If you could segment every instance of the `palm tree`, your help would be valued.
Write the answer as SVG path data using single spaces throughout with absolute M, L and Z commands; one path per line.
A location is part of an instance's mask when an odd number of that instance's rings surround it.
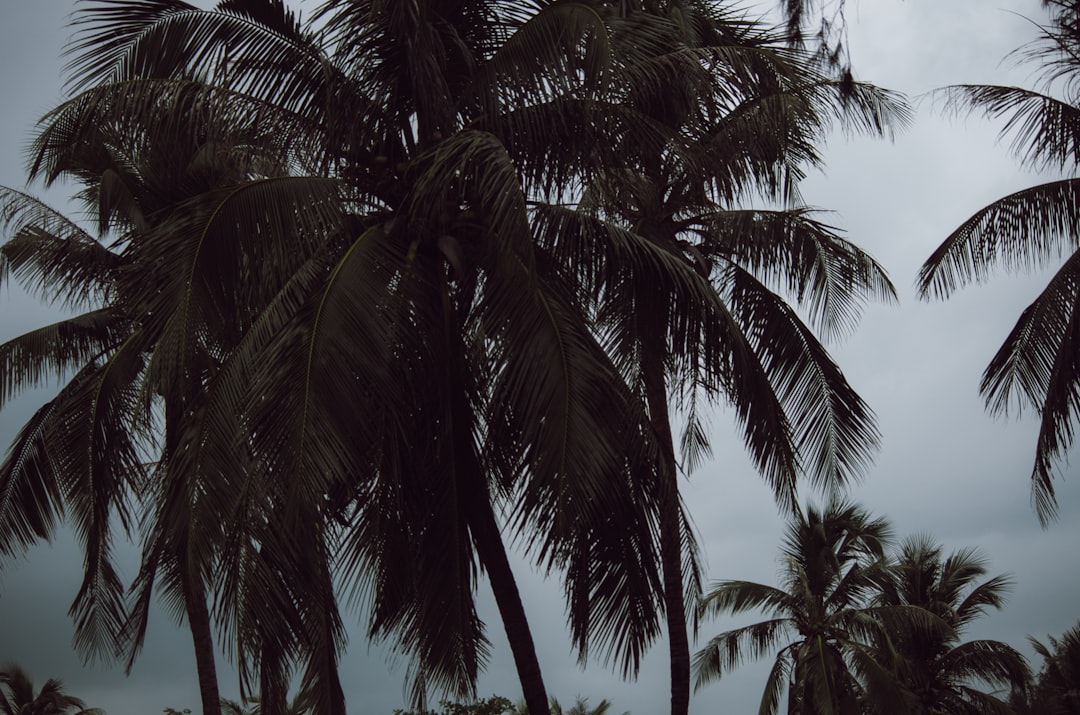
M 929 628 L 913 620 L 906 628 L 890 630 L 888 642 L 881 652 L 883 666 L 896 673 L 901 685 L 910 695 L 909 713 L 932 714 L 1011 712 L 1005 702 L 976 688 L 978 682 L 1022 691 L 1028 678 L 1028 667 L 1022 655 L 1006 644 L 991 640 L 963 641 L 963 631 L 989 608 L 1001 609 L 1011 580 L 1001 575 L 979 582 L 987 572 L 985 560 L 972 549 L 963 549 L 944 556 L 941 546 L 926 536 L 917 536 L 904 541 L 895 563 L 889 568 L 876 599 L 878 606 L 916 607 L 926 610 L 947 627 Z
M 174 459 L 187 416 L 205 399 L 206 382 L 244 326 L 244 317 L 229 313 L 238 302 L 215 291 L 217 276 L 199 263 L 199 243 L 228 233 L 230 199 L 239 186 L 250 190 L 260 173 L 274 170 L 274 154 L 252 151 L 258 129 L 210 121 L 179 100 L 143 106 L 139 117 L 94 113 L 98 97 L 80 94 L 43 119 L 32 173 L 49 183 L 66 176 L 84 187 L 80 197 L 96 216 L 99 235 L 116 237 L 109 246 L 26 194 L 3 190 L 5 225 L 13 237 L 2 248 L 3 259 L 14 275 L 40 287 L 43 295 L 67 297 L 70 307 L 91 310 L 0 346 L 6 397 L 55 373 L 63 379 L 77 370 L 70 382 L 29 421 L 0 472 L 5 494 L 14 496 L 0 510 L 1 544 L 6 554 L 48 535 L 65 504 L 84 540 L 87 562 L 84 584 L 71 610 L 76 619 L 76 643 L 84 652 L 109 654 L 127 648 L 129 668 L 145 634 L 151 590 L 159 582 L 192 630 L 205 712 L 215 712 L 219 700 L 208 604 L 208 569 L 212 562 L 219 514 L 208 514 L 209 491 L 194 473 L 177 468 Z M 144 565 L 131 616 L 125 620 L 121 586 L 109 559 L 111 513 L 115 512 L 130 535 L 135 494 L 156 517 L 146 538 Z M 220 243 L 214 258 L 223 263 L 231 257 Z M 177 339 L 178 329 L 199 337 L 186 343 Z M 291 198 L 277 191 L 275 198 L 286 208 Z M 240 285 L 249 301 L 254 291 Z
M 223 715 L 262 715 L 265 711 L 259 698 L 248 698 L 241 702 L 223 698 L 221 704 Z M 285 711 L 286 715 L 307 715 L 312 712 L 311 706 L 307 695 L 303 692 L 298 692 L 289 702 Z
M 1010 407 L 1030 405 L 1041 415 L 1031 479 L 1033 503 L 1043 526 L 1057 514 L 1053 482 L 1055 467 L 1072 443 L 1078 406 L 1075 396 L 1080 379 L 1077 343 L 1080 314 L 1075 310 L 1080 259 L 1076 251 L 1080 180 L 1068 176 L 1007 195 L 976 212 L 946 238 L 921 267 L 918 281 L 920 296 L 944 298 L 967 283 L 984 281 L 996 265 L 1010 272 L 1065 261 L 1036 300 L 1026 308 L 983 374 L 980 389 L 990 412 L 1004 415 Z M 1036 169 L 1052 169 L 1067 175 L 1075 172 L 1080 154 L 1080 105 L 1076 91 L 1080 86 L 1080 7 L 1072 0 L 1044 0 L 1050 11 L 1050 24 L 1022 56 L 1040 65 L 1044 91 L 987 85 L 957 85 L 938 90 L 950 110 L 982 111 L 986 116 L 1007 118 L 1003 134 L 1014 133 L 1013 149 L 1023 164 Z M 1049 93 L 1060 87 L 1060 97 Z
M 395 636 L 414 660 L 417 695 L 430 684 L 468 694 L 484 655 L 484 639 L 471 597 L 478 562 L 494 588 L 531 709 L 542 713 L 548 705 L 496 515 L 497 504 L 518 502 L 510 523 L 543 534 L 531 542 L 550 564 L 565 565 L 569 554 L 591 549 L 574 583 L 585 589 L 586 620 L 634 654 L 653 631 L 650 595 L 655 592 L 648 500 L 626 466 L 641 457 L 622 449 L 642 435 L 634 399 L 590 332 L 578 297 L 555 261 L 531 242 L 526 195 L 561 192 L 581 157 L 551 155 L 550 125 L 568 116 L 558 94 L 580 79 L 555 73 L 584 50 L 574 38 L 552 37 L 551 22 L 562 22 L 587 41 L 606 30 L 578 8 L 477 2 L 450 9 L 425 2 L 413 13 L 384 12 L 380 4 L 327 5 L 320 37 L 304 33 L 280 6 L 223 2 L 218 12 L 201 12 L 183 4 L 130 1 L 87 15 L 75 44 L 76 87 L 97 90 L 128 111 L 178 83 L 189 69 L 206 73 L 220 84 L 199 96 L 206 103 L 240 93 L 259 106 L 257 119 L 306 129 L 309 165 L 331 180 L 352 217 L 340 231 L 324 233 L 286 280 L 268 283 L 279 293 L 256 316 L 215 377 L 215 389 L 174 453 L 197 473 L 229 474 L 235 451 L 214 444 L 211 426 L 243 407 L 250 466 L 235 498 L 232 549 L 220 551 L 221 601 L 261 610 L 237 627 L 239 636 L 259 640 L 280 660 L 290 658 L 290 643 L 275 643 L 266 628 L 274 619 L 239 565 L 244 558 L 267 564 L 263 574 L 300 572 L 305 550 L 284 542 L 314 518 L 339 545 L 346 576 L 370 596 L 372 636 Z M 281 266 L 284 247 L 277 243 L 248 265 Z M 430 445 L 417 449 L 416 434 L 430 435 Z M 158 67 L 122 60 L 128 52 Z
M 1036 652 L 1044 661 L 1025 699 L 1015 698 L 1026 702 L 1017 703 L 1017 711 L 1021 713 L 1045 713 L 1049 715 L 1074 715 L 1080 712 L 1080 623 L 1064 633 L 1060 640 L 1049 636 L 1047 645 L 1032 637 L 1028 638 Z
M 869 676 L 877 682 L 885 682 L 885 674 L 873 662 L 867 640 L 870 635 L 882 633 L 881 614 L 868 607 L 869 595 L 885 566 L 884 551 L 892 533 L 885 520 L 873 518 L 859 506 L 833 500 L 822 512 L 810 506 L 805 513 L 798 512 L 788 527 L 782 551 L 782 585 L 777 587 L 746 581 L 720 581 L 707 592 L 700 608 L 703 614 L 739 613 L 760 608 L 773 617 L 769 620 L 731 630 L 713 637 L 694 657 L 696 687 L 700 687 L 728 672 L 746 658 L 757 660 L 778 648 L 758 711 L 763 715 L 777 712 L 786 685 L 789 713 L 861 713 L 861 686 L 856 676 Z
M 552 715 L 607 715 L 612 705 L 610 701 L 603 699 L 595 706 L 590 707 L 588 703 L 588 698 L 578 696 L 575 700 L 575 704 L 568 709 L 564 709 L 553 698 L 551 709 Z M 622 715 L 628 715 L 627 712 Z
M 738 206 L 743 201 L 785 206 L 807 166 L 820 162 L 813 147 L 837 117 L 850 128 L 882 133 L 906 119 L 906 109 L 894 96 L 865 85 L 845 84 L 819 73 L 808 55 L 780 51 L 781 39 L 732 12 L 685 2 L 656 24 L 668 30 L 644 52 L 638 39 L 620 49 L 619 100 L 656 132 L 648 141 L 621 145 L 622 155 L 593 176 L 576 211 L 540 209 L 554 244 L 567 244 L 575 236 L 597 256 L 586 278 L 609 349 L 646 405 L 660 455 L 653 469 L 661 511 L 661 553 L 672 682 L 672 713 L 686 713 L 689 701 L 690 655 L 686 629 L 683 562 L 690 564 L 686 579 L 693 599 L 700 589 L 692 538 L 678 504 L 678 464 L 668 405 L 673 395 L 688 413 L 682 442 L 691 465 L 708 446 L 699 420 L 698 401 L 721 397 L 735 404 L 752 454 L 785 508 L 792 506 L 799 463 L 817 483 L 839 486 L 865 468 L 877 437 L 871 414 L 810 331 L 764 282 L 785 284 L 830 335 L 852 321 L 863 298 L 893 296 L 892 287 L 877 264 L 797 205 L 771 211 Z M 664 267 L 641 266 L 641 255 L 664 254 Z
M 87 708 L 83 701 L 75 697 L 64 693 L 62 683 L 54 678 L 48 680 L 35 695 L 32 679 L 22 668 L 13 664 L 9 664 L 0 671 L 0 715 L 104 715 L 104 711 L 97 708 Z

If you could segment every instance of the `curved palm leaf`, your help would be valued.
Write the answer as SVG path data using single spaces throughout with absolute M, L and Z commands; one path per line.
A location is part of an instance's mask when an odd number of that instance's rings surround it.
M 1052 483 L 1054 467 L 1071 443 L 1078 379 L 1074 358 L 1072 306 L 1077 292 L 1069 284 L 1076 269 L 1078 180 L 1068 178 L 1021 190 L 982 209 L 946 238 L 920 269 L 918 283 L 921 296 L 946 297 L 962 284 L 986 279 L 990 269 L 999 264 L 1009 271 L 1042 266 L 1053 260 L 1071 255 L 1043 294 L 1026 310 L 984 374 L 981 389 L 991 411 L 1004 411 L 1018 387 L 1042 414 L 1032 478 L 1032 498 L 1039 521 L 1045 526 L 1056 514 L 1056 502 Z M 1006 117 L 1001 136 L 1012 136 L 1012 149 L 1022 163 L 1037 169 L 1072 170 L 1080 159 L 1080 111 L 1071 93 L 1067 102 L 1041 92 L 1012 87 L 961 85 L 938 90 L 948 112 L 980 111 L 990 118 Z M 1023 56 L 1039 64 L 1047 90 L 1061 80 L 1072 91 L 1078 76 L 1075 50 L 1078 37 L 1078 8 L 1074 3 L 1049 1 L 1051 22 Z M 1049 331 L 1034 336 L 1032 329 Z

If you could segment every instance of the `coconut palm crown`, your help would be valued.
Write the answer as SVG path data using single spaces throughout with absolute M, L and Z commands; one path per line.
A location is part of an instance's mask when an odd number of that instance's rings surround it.
M 859 506 L 835 500 L 821 510 L 812 507 L 795 515 L 788 526 L 781 554 L 781 587 L 745 581 L 721 581 L 706 593 L 701 607 L 704 614 L 739 613 L 762 609 L 771 619 L 717 634 L 694 656 L 694 669 L 698 688 L 720 677 L 743 661 L 774 655 L 774 663 L 768 677 L 759 708 L 760 715 L 776 714 L 786 691 L 789 713 L 861 713 L 862 688 L 858 675 L 883 683 L 889 679 L 873 659 L 869 640 L 885 631 L 867 598 L 886 567 L 884 555 L 892 533 L 884 519 L 876 519 Z

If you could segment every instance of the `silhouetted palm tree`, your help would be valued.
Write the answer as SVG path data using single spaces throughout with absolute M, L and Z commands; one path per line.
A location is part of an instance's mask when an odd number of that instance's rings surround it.
M 1075 309 L 1080 291 L 1080 253 L 1076 250 L 1080 220 L 1080 179 L 1071 176 L 1018 191 L 981 209 L 948 236 L 927 260 L 918 274 L 920 296 L 946 297 L 965 284 L 984 281 L 995 266 L 1014 272 L 1065 260 L 1038 298 L 1026 308 L 983 374 L 980 389 L 990 411 L 1001 415 L 1017 405 L 1031 405 L 1041 417 L 1032 478 L 1033 503 L 1044 526 L 1057 513 L 1053 481 L 1055 467 L 1072 443 L 1080 403 L 1075 398 L 1080 385 L 1080 313 Z M 1074 0 L 1045 0 L 1052 20 L 1023 56 L 1041 67 L 1044 91 L 988 85 L 958 85 L 939 90 L 949 110 L 978 112 L 1007 119 L 1002 135 L 1014 134 L 1013 148 L 1024 166 L 1073 174 L 1080 156 L 1080 7 Z M 1060 96 L 1048 93 L 1060 87 Z
M 883 666 L 896 674 L 901 686 L 911 695 L 908 713 L 938 715 L 971 713 L 1011 712 L 1004 701 L 979 689 L 980 683 L 1022 691 L 1028 677 L 1028 667 L 1023 656 L 1007 644 L 991 640 L 963 641 L 965 629 L 989 608 L 1001 609 L 1010 580 L 1002 575 L 979 582 L 986 574 L 986 562 L 972 549 L 963 549 L 944 556 L 941 546 L 925 535 L 904 540 L 895 563 L 890 566 L 875 602 L 881 606 L 904 607 L 914 606 L 926 610 L 942 623 L 930 627 L 914 620 L 901 627 L 893 626 L 880 653 Z M 878 712 L 881 708 L 871 706 L 871 711 Z
M 1048 715 L 1080 715 L 1080 623 L 1064 633 L 1059 640 L 1049 636 L 1047 645 L 1032 637 L 1028 637 L 1036 653 L 1044 660 L 1025 698 L 1014 698 L 1014 703 L 1018 712 L 1033 715 L 1044 712 Z
M 96 708 L 87 708 L 82 700 L 64 693 L 62 683 L 55 679 L 49 679 L 35 694 L 32 679 L 21 667 L 8 663 L 0 672 L 0 715 L 105 715 L 103 710 Z
M 99 240 L 26 194 L 3 190 L 4 224 L 12 237 L 1 249 L 10 271 L 48 296 L 66 298 L 69 308 L 91 310 L 0 346 L 6 398 L 54 374 L 71 381 L 30 420 L 0 472 L 6 494 L 17 496 L 0 510 L 0 533 L 5 552 L 47 535 L 63 502 L 87 553 L 85 581 L 73 607 L 78 644 L 85 654 L 127 649 L 129 668 L 145 634 L 151 591 L 159 584 L 192 630 L 205 712 L 213 712 L 219 703 L 208 600 L 211 568 L 222 537 L 220 505 L 212 496 L 219 479 L 203 480 L 177 457 L 182 436 L 205 400 L 209 382 L 248 321 L 234 288 L 254 311 L 265 273 L 251 270 L 225 288 L 219 281 L 227 266 L 251 260 L 235 239 L 234 194 L 262 192 L 285 213 L 296 195 L 261 187 L 261 175 L 287 160 L 268 151 L 254 151 L 258 130 L 249 123 L 230 123 L 193 110 L 183 94 L 145 104 L 138 115 L 119 116 L 96 89 L 65 102 L 42 121 L 31 174 L 50 183 L 63 176 L 82 187 L 80 197 L 96 218 Z M 120 584 L 109 557 L 113 513 L 130 535 L 136 496 L 148 514 L 143 567 L 131 617 L 125 621 Z M 248 229 L 259 229 L 257 218 L 249 215 Z M 52 503 L 31 496 L 52 493 Z M 298 201 L 310 209 L 310 195 Z
M 72 50 L 76 99 L 66 105 L 54 149 L 93 141 L 93 120 L 141 121 L 165 100 L 229 127 L 246 122 L 260 130 L 252 146 L 289 165 L 229 193 L 229 221 L 198 214 L 168 231 L 185 239 L 157 244 L 141 266 L 156 266 L 165 289 L 148 282 L 139 307 L 161 330 L 148 364 L 158 394 L 202 397 L 165 404 L 164 479 L 152 479 L 159 506 L 139 582 L 142 613 L 162 558 L 191 552 L 197 577 L 168 585 L 214 584 L 221 622 L 240 645 L 241 667 L 274 691 L 263 709 L 283 703 L 285 672 L 303 651 L 316 672 L 332 673 L 340 638 L 329 575 L 333 552 L 349 583 L 369 599 L 371 635 L 395 638 L 413 662 L 417 698 L 431 685 L 470 695 L 487 648 L 472 598 L 478 563 L 492 583 L 530 707 L 539 715 L 548 705 L 500 528 L 517 528 L 542 564 L 565 571 L 571 623 L 582 656 L 597 642 L 631 674 L 657 631 L 659 594 L 682 603 L 681 540 L 664 370 L 666 347 L 652 350 L 644 396 L 593 331 L 592 251 L 537 226 L 539 214 L 574 190 L 680 132 L 705 130 L 687 117 L 659 121 L 624 99 L 682 66 L 700 79 L 719 62 L 750 89 L 757 73 L 799 95 L 792 132 L 720 164 L 722 192 L 743 192 L 738 178 L 779 170 L 781 190 L 813 155 L 812 140 L 825 122 L 809 110 L 856 106 L 872 126 L 888 113 L 857 91 L 848 97 L 765 49 L 665 46 L 680 18 L 640 12 L 634 5 L 511 2 L 327 3 L 312 31 L 278 3 L 228 0 L 205 12 L 177 0 L 125 0 L 86 6 Z M 739 392 L 756 455 L 782 491 L 799 441 L 822 476 L 858 467 L 873 431 L 868 414 L 814 339 L 741 265 L 782 272 L 797 249 L 769 247 L 767 256 L 726 246 L 665 245 L 649 237 L 617 255 L 709 305 L 711 326 L 693 354 L 706 354 L 716 334 L 736 338 L 714 355 L 697 386 Z M 840 264 L 840 277 L 882 288 L 878 268 L 820 229 L 806 238 Z M 725 261 L 740 314 L 734 320 L 696 269 L 701 252 Z M 795 422 L 750 398 L 772 369 Z M 207 534 L 176 530 L 192 493 L 207 509 Z M 795 264 L 791 286 L 817 299 L 831 280 Z M 701 219 L 698 186 L 656 216 Z M 644 51 L 621 66 L 610 48 L 630 31 Z M 727 116 L 724 90 L 713 87 L 703 105 L 715 121 Z M 666 589 L 656 566 L 655 522 L 664 519 Z M 297 215 L 323 212 L 331 219 L 297 228 Z M 206 230 L 226 226 L 237 234 L 231 243 Z M 685 635 L 685 624 L 672 604 L 668 620 Z M 642 479 L 662 463 L 666 480 Z M 720 368 L 733 355 L 743 370 Z M 730 139 L 730 122 L 715 132 Z
M 693 658 L 697 688 L 717 679 L 746 659 L 755 660 L 775 652 L 775 661 L 769 674 L 759 711 L 762 715 L 776 713 L 786 688 L 789 713 L 862 713 L 860 677 L 870 677 L 876 682 L 887 682 L 887 674 L 874 662 L 869 642 L 885 630 L 878 613 L 868 606 L 869 597 L 885 566 L 884 551 L 892 533 L 884 520 L 873 518 L 859 506 L 833 501 L 822 512 L 812 507 L 796 514 L 788 528 L 782 552 L 782 585 L 778 587 L 743 581 L 721 581 L 706 593 L 701 608 L 703 615 L 763 610 L 774 618 L 717 635 Z
M 821 74 L 808 55 L 781 51 L 782 40 L 736 13 L 701 3 L 683 3 L 676 9 L 651 8 L 652 17 L 665 32 L 644 47 L 636 38 L 618 47 L 617 96 L 655 132 L 647 141 L 620 144 L 621 155 L 591 176 L 576 211 L 544 206 L 537 210 L 555 245 L 581 241 L 575 255 L 594 254 L 591 260 L 581 262 L 607 346 L 646 405 L 659 452 L 652 476 L 661 508 L 661 553 L 672 684 L 672 713 L 685 713 L 689 699 L 690 659 L 683 590 L 700 591 L 692 538 L 678 504 L 678 465 L 668 400 L 687 410 L 683 446 L 691 466 L 708 447 L 698 413 L 699 401 L 721 397 L 736 406 L 751 454 L 786 508 L 793 504 L 797 463 L 819 484 L 840 485 L 866 465 L 877 437 L 872 417 L 808 328 L 765 283 L 781 284 L 810 307 L 815 320 L 830 334 L 849 322 L 862 298 L 892 296 L 892 287 L 874 262 L 801 209 L 756 210 L 740 204 L 785 205 L 806 168 L 818 161 L 814 145 L 837 118 L 849 127 L 883 134 L 906 118 L 906 108 L 890 94 L 862 85 L 844 85 Z M 658 254 L 666 259 L 662 267 L 642 262 L 641 257 Z
M 487 648 L 471 597 L 478 562 L 492 583 L 531 707 L 539 713 L 548 707 L 524 614 L 503 545 L 496 508 L 516 502 L 508 517 L 553 567 L 588 546 L 588 568 L 572 576 L 590 633 L 619 633 L 614 642 L 634 653 L 651 633 L 651 595 L 657 592 L 649 524 L 651 505 L 628 467 L 641 458 L 625 448 L 648 437 L 636 416 L 641 413 L 590 330 L 579 297 L 554 257 L 531 242 L 527 197 L 560 194 L 596 144 L 559 146 L 548 129 L 582 125 L 577 114 L 603 68 L 586 64 L 586 78 L 578 77 L 578 60 L 593 58 L 608 29 L 593 12 L 576 6 L 536 7 L 529 3 L 420 3 L 415 13 L 391 11 L 379 3 L 328 3 L 319 35 L 307 33 L 277 4 L 224 2 L 217 12 L 201 12 L 185 4 L 130 1 L 88 12 L 75 46 L 76 87 L 101 92 L 118 111 L 134 111 L 165 91 L 187 91 L 189 69 L 218 82 L 197 95 L 208 107 L 246 97 L 255 119 L 286 133 L 303 128 L 308 166 L 352 215 L 343 230 L 322 235 L 315 250 L 301 250 L 276 298 L 259 312 L 214 381 L 220 388 L 191 422 L 178 453 L 200 474 L 235 473 L 235 454 L 212 427 L 243 413 L 241 444 L 252 458 L 244 493 L 221 502 L 235 505 L 233 550 L 219 552 L 223 603 L 244 602 L 241 638 L 257 638 L 285 663 L 291 646 L 272 639 L 274 598 L 258 601 L 256 584 L 235 576 L 248 548 L 258 544 L 269 573 L 300 574 L 308 554 L 288 538 L 322 522 L 339 542 L 345 576 L 370 598 L 372 636 L 394 636 L 413 659 L 417 695 L 431 685 L 469 694 Z M 282 266 L 276 244 L 249 265 Z

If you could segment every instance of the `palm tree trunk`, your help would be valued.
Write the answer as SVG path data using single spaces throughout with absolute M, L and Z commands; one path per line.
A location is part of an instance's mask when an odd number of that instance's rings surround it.
M 441 268 L 441 289 L 444 317 L 444 348 L 447 394 L 452 417 L 453 443 L 461 448 L 454 450 L 455 472 L 458 476 L 459 498 L 467 526 L 471 533 L 479 562 L 486 571 L 514 659 L 523 695 L 530 715 L 550 715 L 549 704 L 529 624 L 493 508 L 488 480 L 475 449 L 471 426 L 474 422 L 467 393 L 463 357 L 466 353 L 461 337 L 463 333 L 459 321 L 455 319 L 453 302 L 450 296 L 447 279 L 447 266 Z
M 664 333 L 653 331 L 648 339 L 653 343 L 643 350 L 642 369 L 651 426 L 656 437 L 660 451 L 658 470 L 660 477 L 660 544 L 664 589 L 664 598 L 669 646 L 671 715 L 688 715 L 690 688 L 690 655 L 683 584 L 681 524 L 679 505 L 677 467 L 670 422 L 663 356 Z
M 199 584 L 186 599 L 186 608 L 189 627 L 192 634 L 195 653 L 198 679 L 201 696 L 203 715 L 221 715 L 220 695 L 216 673 L 215 657 L 210 615 L 206 602 L 206 592 Z
M 472 502 L 469 511 L 469 527 L 475 539 L 475 547 L 480 561 L 487 573 L 513 655 L 524 698 L 530 715 L 549 715 L 549 703 L 531 632 L 517 585 L 505 548 L 500 530 L 492 509 L 487 486 L 472 484 L 467 497 Z
M 202 703 L 203 715 L 221 715 L 220 693 L 217 680 L 213 636 L 206 591 L 202 582 L 191 576 L 191 571 L 182 552 L 176 555 L 183 583 L 182 589 L 189 628 L 193 639 L 198 679 Z M 165 452 L 166 458 L 172 455 L 178 441 L 179 429 L 183 407 L 180 399 L 165 399 Z

